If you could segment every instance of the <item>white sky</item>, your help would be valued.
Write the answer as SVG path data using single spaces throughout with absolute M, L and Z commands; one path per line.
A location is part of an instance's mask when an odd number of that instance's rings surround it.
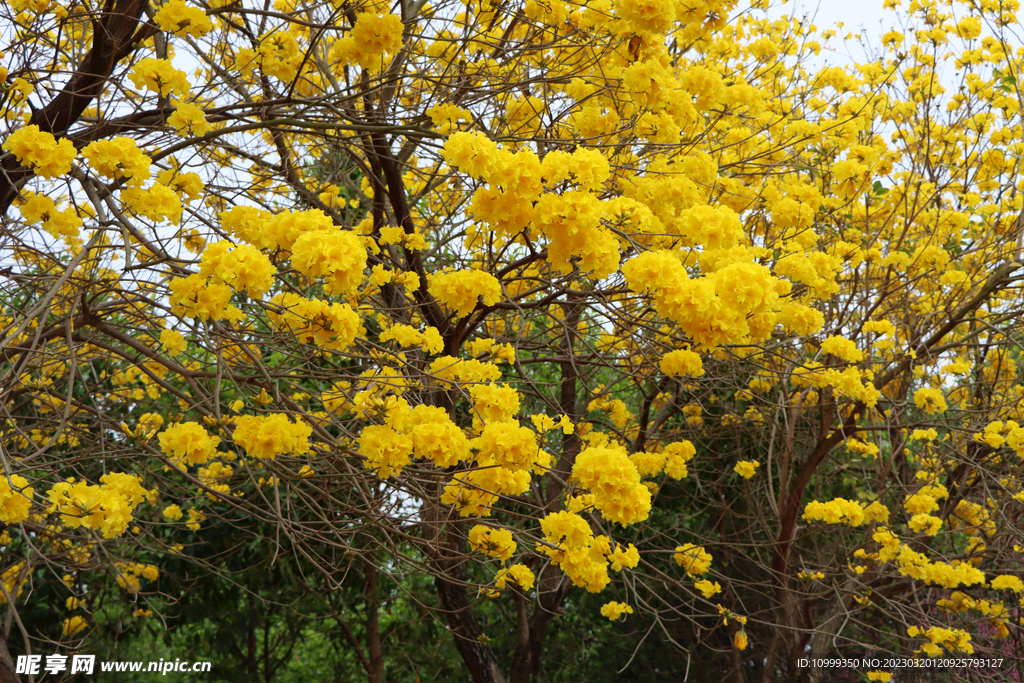
M 768 13 L 770 18 L 775 19 L 790 16 L 803 16 L 814 17 L 812 22 L 821 31 L 835 27 L 841 21 L 844 25 L 843 29 L 837 31 L 837 36 L 829 41 L 833 51 L 824 50 L 820 56 L 823 61 L 830 64 L 841 65 L 857 62 L 863 62 L 865 58 L 859 45 L 852 40 L 844 44 L 841 38 L 849 33 L 859 34 L 862 28 L 871 39 L 872 44 L 877 45 L 882 34 L 897 26 L 898 12 L 883 9 L 884 0 L 788 0 L 784 4 L 774 3 Z
M 813 15 L 815 25 L 822 29 L 828 28 L 839 22 L 844 22 L 846 30 L 857 32 L 862 26 L 872 32 L 878 29 L 880 20 L 887 31 L 897 13 L 883 9 L 883 0 L 791 0 L 785 4 L 774 6 L 770 13 L 773 17 L 794 14 L 799 15 Z

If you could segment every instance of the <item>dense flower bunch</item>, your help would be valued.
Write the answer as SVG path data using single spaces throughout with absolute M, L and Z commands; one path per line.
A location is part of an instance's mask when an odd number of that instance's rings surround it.
M 588 448 L 578 455 L 572 470 L 573 477 L 584 487 L 590 490 L 594 497 L 594 504 L 609 521 L 624 524 L 631 524 L 642 521 L 647 518 L 651 507 L 651 498 L 650 489 L 640 483 L 640 475 L 635 466 L 623 452 L 614 449 L 600 448 Z
M 455 312 L 458 316 L 463 317 L 471 313 L 480 301 L 486 306 L 493 305 L 501 298 L 501 285 L 494 276 L 480 270 L 463 270 L 437 274 L 432 277 L 429 287 L 430 293 Z
M 179 35 L 187 35 L 198 38 L 213 30 L 213 25 L 205 11 L 197 7 L 191 6 L 183 0 L 167 0 L 155 14 L 154 20 L 161 29 Z
M 58 140 L 51 134 L 41 131 L 38 126 L 30 125 L 20 128 L 10 135 L 1 148 L 10 152 L 22 163 L 31 166 L 40 177 L 47 178 L 59 177 L 70 172 L 72 163 L 78 154 L 72 142 L 66 138 Z
M 64 526 L 69 529 L 84 528 L 99 531 L 104 538 L 112 538 L 124 534 L 132 521 L 136 507 L 145 500 L 152 502 L 152 494 L 141 486 L 136 476 L 122 473 L 109 473 L 101 477 L 101 485 L 97 486 L 82 482 L 62 482 L 54 485 L 47 493 L 51 505 L 48 512 L 58 512 Z
M 200 425 L 194 422 L 186 422 L 172 425 L 159 434 L 159 443 L 164 454 L 176 464 L 188 466 L 201 465 L 213 458 L 220 441 L 219 436 L 212 436 Z
M 0 482 L 0 522 L 7 524 L 14 524 L 27 519 L 32 502 L 33 488 L 28 486 L 28 482 L 25 478 L 18 475 L 13 475 L 8 479 Z
M 246 449 L 248 455 L 253 458 L 272 459 L 279 455 L 299 456 L 308 453 L 310 449 L 309 438 L 313 429 L 303 422 L 291 422 L 283 413 L 264 416 L 242 416 L 235 419 L 235 429 L 231 437 L 236 444 Z
M 271 303 L 277 306 L 278 310 L 270 313 L 270 319 L 279 330 L 287 330 L 305 343 L 340 351 L 346 350 L 353 344 L 361 329 L 362 322 L 357 312 L 346 304 L 333 303 L 320 299 L 309 300 L 293 293 L 283 292 L 272 298 Z
M 131 71 L 129 77 L 136 88 L 146 88 L 164 96 L 181 95 L 187 94 L 190 88 L 187 75 L 174 67 L 168 60 L 147 58 L 138 62 Z

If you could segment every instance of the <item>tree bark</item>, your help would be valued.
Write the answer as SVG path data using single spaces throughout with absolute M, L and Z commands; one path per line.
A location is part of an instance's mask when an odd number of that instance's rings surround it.
M 15 673 L 15 666 L 8 648 L 7 638 L 7 634 L 0 632 L 0 683 L 19 683 L 18 677 Z
M 367 677 L 369 683 L 383 683 L 384 677 L 384 661 L 380 634 L 379 615 L 379 604 L 377 578 L 377 573 L 375 565 L 375 554 L 371 551 L 364 560 L 364 574 L 365 578 L 364 593 L 364 600 L 366 612 L 366 631 L 368 656 Z
M 504 683 L 505 679 L 491 649 L 482 638 L 483 632 L 467 599 L 467 589 L 465 585 L 444 575 L 437 575 L 435 579 L 435 585 L 448 618 L 450 629 L 455 639 L 455 644 L 468 668 L 475 683 Z

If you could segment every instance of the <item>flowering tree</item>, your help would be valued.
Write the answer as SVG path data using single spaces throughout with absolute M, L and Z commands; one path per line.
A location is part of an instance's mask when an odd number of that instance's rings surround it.
M 798 659 L 875 654 L 1008 656 L 1016 652 L 1024 434 L 1017 381 L 1022 219 L 1020 59 L 1014 1 L 913 2 L 863 66 L 811 68 L 833 32 L 720 1 L 596 0 L 586 3 L 276 2 L 56 3 L 14 0 L 5 5 L 4 134 L 0 202 L 6 211 L 0 369 L 2 601 L 7 605 L 0 672 L 12 681 L 10 653 L 75 647 L 95 623 L 105 578 L 142 604 L 130 618 L 143 619 L 168 596 L 159 568 L 191 562 L 213 581 L 232 575 L 204 534 L 215 527 L 221 550 L 244 538 L 294 558 L 305 582 L 329 589 L 362 580 L 363 625 L 346 632 L 370 682 L 384 679 L 379 586 L 431 586 L 430 606 L 475 681 L 543 679 L 543 653 L 572 594 L 601 592 L 605 618 L 646 623 L 683 667 L 696 657 L 708 679 L 821 679 Z M 68 599 L 58 628 L 35 630 L 19 616 L 44 589 Z M 510 611 L 509 649 L 497 652 L 481 619 L 496 599 Z M 1006 668 L 966 673 L 997 679 Z

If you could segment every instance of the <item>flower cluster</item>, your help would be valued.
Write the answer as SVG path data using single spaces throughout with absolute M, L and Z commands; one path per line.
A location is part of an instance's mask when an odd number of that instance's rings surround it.
M 824 353 L 836 356 L 845 361 L 852 363 L 856 363 L 864 360 L 864 352 L 857 347 L 855 342 L 840 336 L 830 336 L 823 341 L 821 348 Z
M 442 505 L 454 505 L 460 516 L 465 517 L 476 516 L 485 517 L 490 515 L 494 504 L 500 495 L 521 495 L 530 489 L 531 476 L 529 470 L 512 470 L 502 467 L 486 467 L 455 475 L 445 487 L 441 499 Z
M 271 299 L 270 303 L 275 306 L 277 310 L 272 309 L 269 316 L 274 325 L 281 330 L 288 330 L 302 342 L 333 350 L 344 351 L 348 349 L 362 332 L 362 322 L 357 312 L 348 304 L 332 303 L 319 299 L 307 299 L 291 292 L 282 292 Z
M 148 188 L 132 187 L 125 188 L 121 193 L 121 200 L 136 214 L 154 221 L 167 220 L 174 224 L 180 224 L 182 212 L 182 206 L 179 197 L 171 188 L 158 182 Z
M 676 547 L 676 552 L 673 556 L 677 564 L 682 567 L 691 576 L 698 576 L 707 573 L 710 569 L 710 565 L 713 559 L 711 555 L 702 547 L 689 543 Z
M 440 353 L 444 347 L 444 341 L 435 327 L 428 326 L 422 331 L 418 330 L 410 325 L 398 324 L 390 327 L 380 333 L 379 338 L 380 342 L 394 341 L 402 348 L 409 348 L 422 347 L 432 354 Z
M 520 564 L 516 564 L 501 570 L 495 575 L 495 587 L 500 590 L 505 588 L 508 582 L 512 582 L 519 586 L 523 591 L 529 591 L 534 585 L 535 581 L 535 577 L 532 571 L 524 565 Z
M 154 21 L 162 30 L 179 35 L 186 35 L 198 38 L 214 29 L 211 21 L 204 10 L 189 5 L 183 0 L 169 0 L 160 7 L 154 17 Z
M 602 615 L 612 621 L 615 621 L 625 614 L 633 614 L 634 612 L 633 608 L 627 604 L 613 601 L 605 604 L 601 607 L 600 611 Z
M 202 426 L 194 422 L 185 422 L 172 425 L 159 435 L 159 441 L 162 452 L 173 462 L 179 466 L 184 465 L 189 466 L 205 464 L 213 457 L 220 442 L 219 436 L 210 436 Z
M 410 437 L 400 433 L 388 426 L 382 425 L 370 425 L 363 429 L 358 440 L 359 450 L 367 458 L 365 466 L 376 471 L 378 477 L 384 480 L 393 474 L 397 476 L 401 474 L 403 469 L 410 464 L 413 448 L 413 443 Z
M 428 290 L 436 299 L 462 317 L 469 315 L 476 307 L 480 299 L 485 307 L 498 302 L 502 295 L 501 285 L 493 275 L 480 270 L 468 269 L 435 274 L 430 279 Z
M 481 525 L 475 525 L 469 532 L 469 543 L 472 550 L 491 556 L 503 561 L 511 558 L 515 553 L 517 546 L 509 529 L 499 528 L 492 528 Z
M 367 69 L 379 70 L 386 55 L 396 54 L 402 45 L 403 24 L 400 17 L 392 14 L 376 14 L 366 12 L 357 15 L 356 22 L 348 36 L 337 41 L 331 50 L 331 56 L 345 63 L 355 63 Z
M 204 111 L 198 105 L 182 101 L 176 101 L 174 112 L 167 118 L 167 122 L 179 136 L 185 137 L 192 136 L 201 137 L 213 130 L 213 126 L 207 121 Z
M 389 426 L 411 438 L 414 457 L 432 461 L 438 467 L 442 468 L 454 466 L 460 461 L 470 459 L 470 441 L 452 420 L 444 409 L 436 406 L 420 405 L 410 409 L 404 400 L 400 400 L 388 417 Z
M 667 375 L 700 377 L 704 374 L 704 370 L 700 356 L 696 353 L 687 349 L 680 349 L 668 353 L 664 355 L 660 363 L 660 370 Z
M 11 525 L 21 522 L 28 518 L 29 512 L 32 502 L 33 488 L 28 486 L 28 480 L 18 475 L 13 475 L 0 479 L 0 523 Z
M 82 153 L 95 171 L 111 179 L 126 178 L 128 185 L 141 186 L 150 176 L 151 159 L 139 150 L 134 139 L 126 137 L 115 137 L 109 139 L 92 142 L 83 149 Z
M 358 235 L 354 231 L 335 229 L 304 232 L 295 239 L 291 246 L 292 256 L 292 263 L 299 272 L 311 278 L 324 278 L 324 290 L 330 295 L 345 296 L 355 291 L 361 283 L 366 262 L 366 251 Z
M 520 398 L 517 390 L 506 385 L 488 384 L 478 384 L 470 387 L 470 394 L 473 402 L 474 418 L 474 428 L 479 428 L 484 424 L 513 421 L 520 408 Z
M 837 498 L 824 503 L 817 501 L 808 502 L 802 517 L 809 521 L 822 521 L 829 524 L 837 524 L 842 523 L 851 526 L 858 526 L 873 521 L 883 521 L 888 518 L 889 513 L 887 508 L 876 502 L 866 507 L 861 503 L 841 498 Z
M 54 178 L 69 173 L 77 152 L 72 142 L 66 138 L 62 138 L 58 141 L 52 134 L 41 131 L 37 125 L 30 125 L 20 128 L 10 135 L 1 148 L 10 152 L 24 165 L 30 166 L 40 178 Z
M 501 378 L 501 369 L 495 364 L 474 359 L 459 359 L 448 356 L 441 356 L 431 363 L 428 369 L 429 374 L 436 378 L 441 386 L 445 388 L 450 388 L 452 381 L 471 383 L 472 382 L 490 382 Z
M 24 219 L 27 223 L 35 223 L 42 222 L 45 230 L 56 239 L 62 237 L 77 237 L 83 222 L 75 209 L 71 208 L 61 211 L 57 211 L 55 202 L 48 196 L 24 192 L 22 202 L 18 205 Z
M 48 513 L 58 512 L 65 527 L 72 529 L 81 527 L 100 531 L 104 538 L 112 538 L 122 535 L 128 528 L 135 510 L 139 503 L 150 498 L 152 494 L 141 486 L 136 476 L 120 473 L 109 473 L 101 477 L 101 486 L 71 480 L 55 484 L 47 494 L 51 504 Z
M 740 461 L 734 466 L 734 471 L 742 477 L 749 479 L 753 477 L 760 464 L 758 461 Z
M 222 241 L 209 244 L 203 254 L 200 275 L 212 278 L 214 282 L 223 282 L 237 292 L 247 292 L 252 298 L 258 298 L 271 288 L 276 269 L 267 256 L 250 245 L 235 245 L 228 241 Z
M 313 429 L 303 421 L 291 422 L 286 415 L 275 413 L 264 416 L 242 416 L 235 419 L 235 428 L 231 439 L 238 445 L 245 448 L 250 457 L 270 460 L 279 455 L 299 456 L 311 452 L 309 438 Z
M 538 448 L 534 432 L 514 421 L 506 421 L 487 423 L 480 436 L 473 440 L 472 445 L 480 451 L 477 458 L 479 464 L 486 467 L 495 466 L 502 467 L 512 470 L 530 470 L 538 458 Z
M 916 406 L 929 415 L 944 412 L 947 408 L 947 404 L 941 388 L 930 388 L 926 387 L 917 390 L 914 395 L 914 399 Z
M 181 95 L 187 94 L 190 89 L 187 75 L 174 67 L 168 59 L 145 58 L 137 62 L 129 74 L 129 78 L 136 88 L 145 88 L 158 93 L 162 96 L 168 97 L 174 94 Z
M 928 638 L 930 642 L 922 645 L 919 651 L 924 653 L 931 657 L 936 657 L 942 654 L 944 648 L 950 652 L 957 651 L 969 654 L 974 652 L 970 634 L 960 629 L 951 629 L 943 627 L 931 627 L 926 630 L 913 626 L 907 629 L 907 634 L 913 638 L 921 636 Z
M 581 486 L 590 490 L 594 497 L 594 503 L 607 520 L 627 525 L 642 521 L 648 517 L 651 507 L 651 490 L 640 482 L 640 473 L 624 452 L 609 448 L 587 448 L 578 455 L 572 470 L 572 476 Z
M 744 261 L 734 262 L 717 270 L 708 276 L 692 280 L 674 252 L 664 250 L 646 252 L 625 264 L 621 269 L 633 291 L 651 293 L 657 312 L 673 320 L 702 348 L 713 348 L 729 340 L 760 340 L 768 337 L 777 322 L 774 307 L 779 295 L 777 290 L 778 282 L 764 266 Z
M 184 278 L 178 278 L 170 282 L 169 287 L 171 294 L 172 313 L 182 317 L 192 317 L 201 320 L 209 319 L 216 320 L 224 319 L 241 320 L 245 315 L 236 307 L 230 303 L 232 292 L 230 287 L 221 283 L 211 283 L 205 276 L 194 274 Z

